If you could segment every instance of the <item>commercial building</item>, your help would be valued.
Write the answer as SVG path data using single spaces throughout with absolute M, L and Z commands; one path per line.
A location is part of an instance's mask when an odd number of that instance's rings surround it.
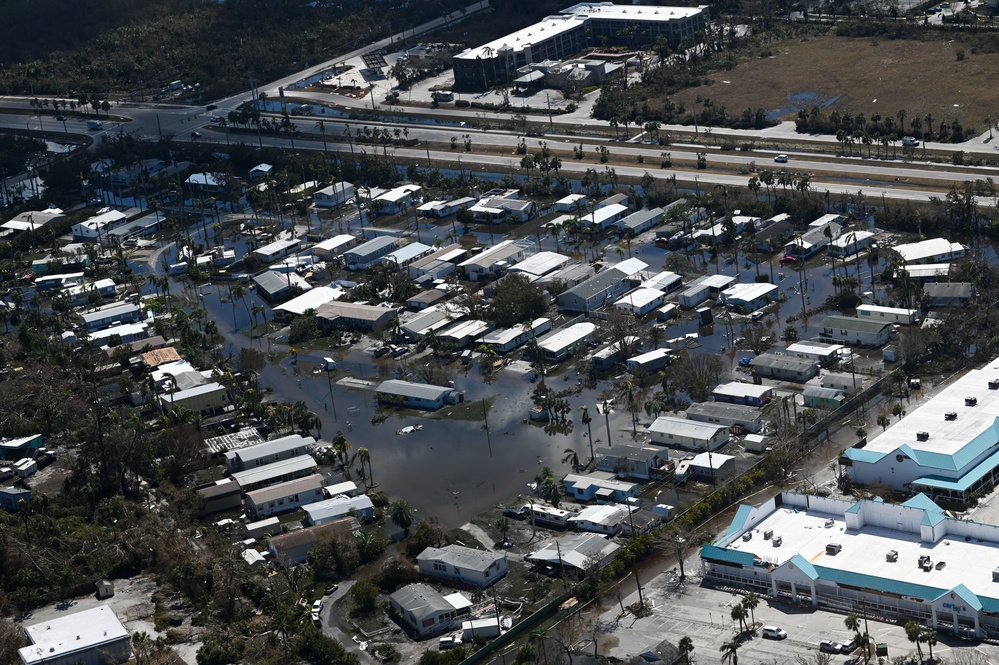
M 247 513 L 257 518 L 265 517 L 291 511 L 308 504 L 323 500 L 324 495 L 323 488 L 324 478 L 320 473 L 307 476 L 250 492 L 245 495 Z
M 721 301 L 732 311 L 743 314 L 747 314 L 760 309 L 771 303 L 779 292 L 779 288 L 776 284 L 762 283 L 739 283 L 726 289 L 720 293 Z
M 510 82 L 519 76 L 518 70 L 530 64 L 551 60 L 562 60 L 578 53 L 588 46 L 599 44 L 605 40 L 610 44 L 637 47 L 653 43 L 660 38 L 667 40 L 675 50 L 684 39 L 691 39 L 707 25 L 710 10 L 704 5 L 695 8 L 630 5 L 616 5 L 608 2 L 579 3 L 539 22 L 476 48 L 467 49 L 455 57 L 453 62 L 455 85 L 458 89 L 484 90 L 496 84 Z
M 379 236 L 360 245 L 351 248 L 343 253 L 345 265 L 350 270 L 361 270 L 375 264 L 384 256 L 395 249 L 398 245 L 397 239 L 390 236 Z
M 702 576 L 707 580 L 749 587 L 779 602 L 807 603 L 840 612 L 869 613 L 888 618 L 912 618 L 935 629 L 991 640 L 999 636 L 999 599 L 995 553 L 999 543 L 999 527 L 950 517 L 927 497 L 919 494 L 902 504 L 891 504 L 880 499 L 855 501 L 783 492 L 756 507 L 741 505 L 723 538 L 701 549 Z
M 376 390 L 376 398 L 380 404 L 433 410 L 437 410 L 448 404 L 454 405 L 463 401 L 463 394 L 453 388 L 416 383 L 400 380 L 389 380 L 381 383 Z
M 615 479 L 613 473 L 596 471 L 588 474 L 567 474 L 563 480 L 566 493 L 576 501 L 623 502 L 638 495 L 638 488 L 636 484 Z
M 647 429 L 652 442 L 660 445 L 673 446 L 686 449 L 711 451 L 716 450 L 728 442 L 730 435 L 728 426 L 709 424 L 671 416 L 659 416 Z
M 751 364 L 754 378 L 768 378 L 783 381 L 803 383 L 817 376 L 819 372 L 819 366 L 816 361 L 800 358 L 790 357 L 785 355 L 763 354 L 752 359 Z
M 569 357 L 579 348 L 586 345 L 591 339 L 596 329 L 596 325 L 589 322 L 580 322 L 551 332 L 538 339 L 538 346 L 541 350 L 545 360 L 551 362 L 559 362 Z
M 508 562 L 505 554 L 480 550 L 456 545 L 449 545 L 442 548 L 428 547 L 417 556 L 417 562 L 420 573 L 427 576 L 457 582 L 479 588 L 488 587 L 503 577 L 508 572 Z
M 23 665 L 114 665 L 130 660 L 132 653 L 130 634 L 107 604 L 28 626 L 23 631 L 31 645 L 17 650 Z
M 626 292 L 630 287 L 630 283 L 626 274 L 616 268 L 608 268 L 560 294 L 557 299 L 559 310 L 574 312 L 590 312 L 603 306 L 607 301 L 618 297 Z
M 895 257 L 906 265 L 923 264 L 937 264 L 947 262 L 965 257 L 965 247 L 959 243 L 954 243 L 942 238 L 935 238 L 913 243 L 897 245 L 891 249 Z
M 321 304 L 316 310 L 317 323 L 323 328 L 340 328 L 366 331 L 378 329 L 385 330 L 390 321 L 398 315 L 398 310 L 378 306 L 336 301 Z
M 868 346 L 878 348 L 888 343 L 893 333 L 892 323 L 878 320 L 869 320 L 839 315 L 830 315 L 823 320 L 819 334 L 819 340 L 828 343 L 837 342 L 848 345 Z
M 849 448 L 841 458 L 840 463 L 846 476 L 856 484 L 881 484 L 902 492 L 922 492 L 934 499 L 956 504 L 965 504 L 991 490 L 999 475 L 999 358 L 980 369 L 972 370 L 868 442 L 864 448 Z

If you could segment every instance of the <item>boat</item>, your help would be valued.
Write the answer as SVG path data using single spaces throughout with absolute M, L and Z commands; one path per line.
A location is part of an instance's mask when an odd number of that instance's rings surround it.
M 397 431 L 397 435 L 406 435 L 414 432 L 421 431 L 424 427 L 420 424 L 407 426 Z

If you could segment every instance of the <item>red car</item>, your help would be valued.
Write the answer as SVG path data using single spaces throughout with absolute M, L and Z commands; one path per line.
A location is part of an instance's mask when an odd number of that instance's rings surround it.
M 799 259 L 794 256 L 789 255 L 782 257 L 778 262 L 782 265 L 793 264 L 799 263 Z

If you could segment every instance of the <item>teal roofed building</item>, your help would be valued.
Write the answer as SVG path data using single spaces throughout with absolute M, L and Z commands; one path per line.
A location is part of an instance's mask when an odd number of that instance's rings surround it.
M 822 606 L 841 612 L 868 611 L 886 617 L 908 616 L 932 628 L 988 639 L 999 639 L 999 527 L 955 518 L 924 494 L 917 494 L 900 505 L 877 499 L 856 501 L 784 492 L 757 506 L 742 505 L 719 540 L 701 549 L 701 565 L 703 578 L 755 590 L 776 599 Z
M 899 492 L 922 493 L 941 503 L 961 506 L 970 504 L 993 488 L 999 480 L 999 358 L 980 369 L 972 370 L 867 443 L 865 448 L 850 448 L 839 458 L 844 474 L 856 485 L 884 484 Z

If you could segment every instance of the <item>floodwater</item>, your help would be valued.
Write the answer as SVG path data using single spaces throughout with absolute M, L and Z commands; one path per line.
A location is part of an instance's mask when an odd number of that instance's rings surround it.
M 342 430 L 354 451 L 363 446 L 370 451 L 374 483 L 393 498 L 405 498 L 421 515 L 437 517 L 445 526 L 460 526 L 482 511 L 530 493 L 528 485 L 546 465 L 558 476 L 572 470 L 563 460 L 565 449 L 573 449 L 583 461 L 590 456 L 586 428 L 579 420 L 581 406 L 589 406 L 595 448 L 607 445 L 608 425 L 595 408 L 601 392 L 613 389 L 610 380 L 585 389 L 574 372 L 546 378 L 549 387 L 557 391 L 576 388 L 569 397 L 574 425 L 556 430 L 525 422 L 532 405 L 532 374 L 506 368 L 487 381 L 475 362 L 467 369 L 455 364 L 454 387 L 465 393 L 465 401 L 450 418 L 451 406 L 435 414 L 413 410 L 379 409 L 373 401 L 373 391 L 340 386 L 336 382 L 348 376 L 373 382 L 400 377 L 400 363 L 386 358 L 374 359 L 361 347 L 343 354 L 320 351 L 300 352 L 297 366 L 291 365 L 285 337 L 273 336 L 271 340 L 251 340 L 242 332 L 250 328 L 250 310 L 257 304 L 271 309 L 250 289 L 244 302 L 230 303 L 225 283 L 185 288 L 184 283 L 174 280 L 171 293 L 197 297 L 224 337 L 227 353 L 249 345 L 278 354 L 281 362 L 264 367 L 260 384 L 273 390 L 272 397 L 293 403 L 302 399 L 321 420 L 321 438 L 327 441 Z M 833 291 L 829 259 L 814 259 L 807 263 L 801 280 L 796 269 L 779 267 L 774 257 L 773 275 L 788 299 L 780 305 L 776 315 L 763 320 L 779 335 L 788 316 L 799 317 L 803 307 L 818 308 Z M 688 316 L 668 329 L 668 337 L 698 333 L 698 352 L 722 356 L 730 370 L 747 351 L 733 351 L 730 337 L 738 337 L 747 320 L 718 318 L 713 326 L 701 328 Z M 742 282 L 752 282 L 756 272 L 749 257 L 740 255 L 740 265 L 721 259 L 713 264 L 704 253 L 697 261 L 708 273 L 740 274 Z M 609 426 L 613 443 L 633 441 L 631 415 L 624 412 L 612 413 Z M 630 254 L 660 270 L 668 252 L 654 245 L 633 243 Z M 812 337 L 825 312 L 797 322 L 802 338 Z M 337 369 L 331 376 L 313 371 L 327 354 L 338 359 Z M 450 223 L 423 229 L 424 243 L 451 231 Z M 247 240 L 226 238 L 226 248 L 236 248 L 238 257 L 250 249 Z M 395 434 L 401 427 L 421 423 L 423 430 L 404 435 Z M 190 228 L 202 243 L 212 224 Z M 555 250 L 554 240 L 549 234 L 539 242 L 542 249 Z M 168 263 L 176 260 L 176 247 L 165 250 Z M 870 272 L 865 261 L 862 268 L 866 291 Z M 483 399 L 488 405 L 488 431 L 482 413 Z M 643 412 L 637 432 L 642 441 L 642 424 L 650 420 Z M 803 300 L 797 289 L 807 280 L 807 294 Z M 605 254 L 613 262 L 618 255 L 611 245 Z M 149 273 L 148 263 L 135 264 L 138 272 Z M 760 273 L 771 274 L 770 264 L 761 263 Z M 162 274 L 163 258 L 156 261 L 156 271 Z M 749 465 L 749 459 L 739 459 L 738 466 Z M 501 236 L 480 240 L 498 242 Z

